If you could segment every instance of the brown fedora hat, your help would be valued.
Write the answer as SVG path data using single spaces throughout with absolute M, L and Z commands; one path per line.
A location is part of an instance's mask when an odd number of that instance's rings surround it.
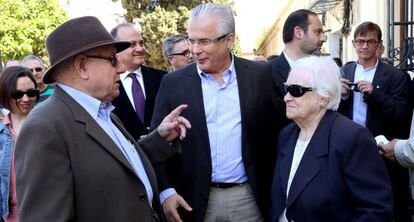
M 56 81 L 52 78 L 54 71 L 59 64 L 65 60 L 84 51 L 98 47 L 109 45 L 115 46 L 118 53 L 131 46 L 131 43 L 127 41 L 115 41 L 97 18 L 92 16 L 86 16 L 69 20 L 56 28 L 53 32 L 51 32 L 47 38 L 46 43 L 51 67 L 47 71 L 43 79 L 44 83 L 49 84 Z

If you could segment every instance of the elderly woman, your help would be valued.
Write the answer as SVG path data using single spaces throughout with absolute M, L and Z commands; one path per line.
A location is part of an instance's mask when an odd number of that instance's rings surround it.
M 4 220 L 6 222 L 14 222 L 18 221 L 15 177 L 14 166 L 14 147 L 16 139 L 20 131 L 22 125 L 27 116 L 39 98 L 39 91 L 37 88 L 36 81 L 30 70 L 19 66 L 13 66 L 5 69 L 3 74 L 0 77 L 0 107 L 8 109 L 10 111 L 5 117 L 0 125 L 0 174 L 1 178 L 0 187 L 0 200 L 1 204 L 0 209 L 0 221 Z
M 346 118 L 335 111 L 339 105 L 341 93 L 340 71 L 332 59 L 314 56 L 309 56 L 296 61 L 285 84 L 286 94 L 284 98 L 286 105 L 286 116 L 294 122 L 284 128 L 280 134 L 278 142 L 278 157 L 272 185 L 272 221 L 284 222 L 289 221 L 333 221 L 337 222 L 364 221 L 392 221 L 392 200 L 390 184 L 385 167 L 381 159 L 374 139 L 368 130 Z

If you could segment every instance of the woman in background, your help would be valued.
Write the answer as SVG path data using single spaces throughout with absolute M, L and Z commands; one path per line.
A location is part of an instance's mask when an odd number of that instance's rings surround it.
M 1 203 L 0 210 L 0 221 L 4 220 L 6 222 L 18 222 L 16 188 L 14 166 L 14 146 L 22 125 L 28 114 L 39 99 L 39 91 L 35 80 L 30 70 L 19 66 L 13 66 L 5 69 L 3 73 L 0 77 L 0 108 L 4 108 L 10 111 L 4 118 L 3 121 L 0 125 L 0 173 L 1 177 L 0 188 L 0 199 Z

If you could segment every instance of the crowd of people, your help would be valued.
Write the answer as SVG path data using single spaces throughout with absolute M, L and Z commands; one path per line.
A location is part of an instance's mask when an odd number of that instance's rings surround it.
M 269 221 L 276 222 L 299 221 L 367 221 L 402 222 L 411 221 L 410 209 L 414 192 L 414 159 L 413 84 L 409 76 L 381 59 L 383 48 L 381 29 L 376 23 L 365 22 L 356 27 L 352 41 L 358 58 L 342 65 L 342 61 L 321 55 L 321 48 L 326 40 L 322 24 L 316 13 L 303 9 L 292 12 L 287 18 L 283 27 L 284 52 L 273 58 L 257 56 L 252 60 L 239 57 L 232 52 L 235 40 L 235 21 L 231 7 L 222 4 L 204 3 L 192 8 L 188 20 L 188 33 L 173 35 L 164 40 L 163 55 L 170 68 L 168 72 L 145 66 L 146 47 L 142 34 L 132 23 L 121 23 L 108 32 L 97 18 L 89 16 L 72 19 L 62 24 L 49 34 L 46 41 L 50 64 L 48 68 L 38 56 L 28 55 L 21 61 L 10 60 L 0 75 L 0 105 L 2 116 L 0 127 L 0 222 L 33 221 L 152 221 L 178 222 L 183 221 Z M 376 141 L 381 136 L 391 141 Z

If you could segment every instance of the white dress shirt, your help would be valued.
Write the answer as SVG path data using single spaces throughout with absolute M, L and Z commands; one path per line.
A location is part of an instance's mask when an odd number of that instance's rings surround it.
M 120 79 L 128 97 L 135 111 L 135 106 L 132 93 L 132 81 L 131 77 L 128 76 L 130 72 L 128 72 L 128 71 L 120 75 Z M 140 68 L 134 71 L 133 73 L 136 73 L 136 77 L 138 80 L 143 91 L 144 98 L 146 98 L 144 82 L 142 72 L 140 66 Z
M 353 98 L 353 121 L 365 127 L 366 126 L 367 110 L 367 104 L 364 102 L 363 93 L 359 92 L 353 92 L 354 97 Z M 368 81 L 372 83 L 378 64 L 378 59 L 377 62 L 373 67 L 365 68 L 361 65 L 357 63 L 356 62 L 356 66 L 354 78 L 354 82 L 361 81 L 359 80 L 364 80 Z

